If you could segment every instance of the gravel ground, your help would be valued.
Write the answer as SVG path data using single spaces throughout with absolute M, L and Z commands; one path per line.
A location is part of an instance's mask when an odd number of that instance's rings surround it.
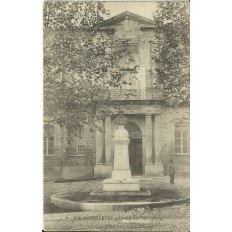
M 81 212 L 50 214 L 46 214 L 44 217 L 44 225 L 45 231 L 112 231 L 162 231 L 185 232 L 189 231 L 189 204 L 185 204 L 181 205 L 160 208 L 156 208 L 151 210 L 142 208 L 126 212 Z
M 189 204 L 185 204 L 152 209 L 146 208 L 135 209 L 131 211 L 123 212 L 70 212 L 67 210 L 62 210 L 57 208 L 50 203 L 50 196 L 55 193 L 69 191 L 86 190 L 90 191 L 95 190 L 99 190 L 102 188 L 102 184 L 100 180 L 93 180 L 89 181 L 74 182 L 62 183 L 44 183 L 44 230 L 47 231 L 164 231 L 182 232 L 189 231 L 189 216 L 190 208 Z M 176 177 L 175 185 L 169 185 L 169 178 L 151 179 L 141 180 L 140 183 L 142 188 L 147 188 L 158 191 L 167 190 L 178 193 L 182 197 L 189 197 L 189 178 Z

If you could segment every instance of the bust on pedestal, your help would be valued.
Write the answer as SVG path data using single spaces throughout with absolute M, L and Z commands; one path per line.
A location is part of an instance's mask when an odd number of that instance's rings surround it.
M 103 191 L 140 191 L 139 180 L 135 180 L 131 178 L 131 174 L 129 162 L 128 146 L 130 141 L 128 132 L 127 131 L 124 127 L 124 125 L 128 123 L 128 119 L 127 118 L 123 116 L 123 111 L 119 111 L 119 115 L 115 120 L 115 122 L 118 126 L 114 134 L 114 140 L 113 138 L 115 148 L 114 151 L 114 166 L 111 179 L 107 179 L 103 181 Z

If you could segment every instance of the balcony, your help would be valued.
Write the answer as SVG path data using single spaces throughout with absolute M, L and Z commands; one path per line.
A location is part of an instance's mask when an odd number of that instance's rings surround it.
M 124 89 L 110 90 L 110 100 L 114 101 L 125 100 L 161 100 L 162 98 L 162 90 L 159 88 L 155 88 L 151 89 Z
M 106 89 L 99 89 L 98 92 L 99 93 L 94 96 L 94 99 L 99 101 L 104 100 L 116 101 L 135 100 L 162 100 L 163 98 L 163 92 L 161 87 L 154 87 L 156 88 L 148 89 L 110 89 L 112 90 Z

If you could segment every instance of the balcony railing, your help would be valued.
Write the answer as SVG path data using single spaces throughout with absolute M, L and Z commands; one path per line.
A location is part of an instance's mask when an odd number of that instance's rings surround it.
M 110 89 L 112 90 L 106 89 L 100 89 L 99 88 L 98 93 L 95 97 L 95 100 L 109 100 L 113 101 L 130 100 L 162 100 L 163 98 L 163 92 L 161 87 L 154 87 L 156 88 L 148 89 Z
M 152 89 L 124 89 L 110 90 L 110 100 L 161 100 L 162 98 L 162 92 L 160 88 L 156 88 Z

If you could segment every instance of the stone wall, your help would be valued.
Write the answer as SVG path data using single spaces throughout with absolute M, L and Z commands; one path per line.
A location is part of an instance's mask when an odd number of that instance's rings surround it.
M 136 52 L 132 52 L 130 55 L 134 57 L 134 59 L 138 61 L 138 64 L 135 62 L 140 67 L 138 68 L 144 69 L 145 74 L 145 84 L 146 88 L 153 88 L 154 86 L 153 84 L 155 80 L 155 76 L 151 74 L 150 69 L 151 71 L 151 65 L 155 65 L 151 63 L 151 38 L 154 38 L 154 32 L 152 28 L 151 29 L 141 30 L 140 27 L 145 25 L 136 21 L 126 19 L 109 26 L 114 29 L 113 37 L 113 41 L 118 41 L 118 39 L 128 39 L 130 44 L 134 44 L 138 47 Z
M 164 167 L 164 174 L 166 175 L 168 174 L 168 170 L 167 170 L 169 162 L 171 159 L 175 162 L 176 170 L 177 174 L 186 174 L 188 175 L 190 171 L 190 154 L 184 155 L 177 155 L 175 154 L 174 145 L 174 136 L 175 131 L 174 130 L 174 126 L 176 122 L 185 122 L 189 123 L 190 116 L 189 112 L 190 112 L 189 108 L 185 107 L 180 107 L 176 108 L 163 108 L 161 112 L 161 129 L 160 133 L 161 151 L 162 162 Z
M 68 146 L 66 136 L 67 138 L 67 133 L 60 128 L 55 124 L 54 137 L 54 155 L 44 156 L 44 178 L 47 180 L 75 179 L 93 178 L 94 174 L 93 170 L 95 162 L 95 136 L 88 131 L 88 128 L 84 128 L 85 131 L 83 139 L 83 142 L 85 146 L 84 155 L 78 155 L 75 153 L 70 153 L 66 146 Z M 62 138 L 63 136 L 63 149 L 62 146 Z
M 59 158 L 55 156 L 51 158 L 45 157 L 44 158 L 44 177 L 48 178 L 50 180 L 71 179 L 92 178 L 94 175 L 93 171 L 95 160 L 94 152 L 90 153 L 92 154 L 85 154 L 85 156 L 75 157 L 68 157 L 68 156 L 64 158 L 63 165 L 61 162 Z
M 86 130 L 86 133 L 84 138 L 87 149 L 85 149 L 85 153 L 81 156 L 72 156 L 66 153 L 62 152 L 61 147 L 57 148 L 54 156 L 44 157 L 44 176 L 49 178 L 50 180 L 63 179 L 67 179 L 90 178 L 94 177 L 94 166 L 96 162 L 96 141 L 94 136 Z M 168 174 L 167 170 L 170 159 L 174 160 L 175 165 L 177 174 L 188 175 L 190 170 L 190 158 L 189 154 L 183 155 L 179 155 L 175 154 L 174 143 L 174 126 L 176 122 L 189 122 L 190 115 L 189 114 L 189 108 L 184 107 L 174 108 L 161 108 L 160 125 L 160 130 L 159 134 L 160 138 L 161 153 L 161 157 L 164 169 L 164 175 Z M 145 137 L 145 115 L 127 115 L 131 122 L 133 122 L 138 125 L 139 125 L 142 130 L 142 133 Z M 55 129 L 56 135 L 55 142 L 56 140 L 56 146 L 60 146 L 61 132 L 58 128 Z M 143 167 L 146 158 L 146 154 L 145 143 L 143 143 Z M 116 130 L 115 129 L 115 125 L 112 121 L 112 131 Z M 88 147 L 88 144 L 92 144 L 92 147 Z M 112 145 L 112 151 L 113 149 L 113 143 Z M 112 117 L 113 122 L 114 117 Z

